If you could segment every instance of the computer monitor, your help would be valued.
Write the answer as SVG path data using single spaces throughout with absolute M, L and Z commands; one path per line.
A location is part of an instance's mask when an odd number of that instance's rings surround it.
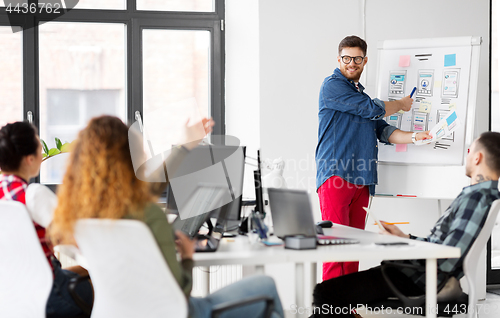
M 193 193 L 190 195 L 189 200 L 182 208 L 182 214 L 177 217 L 172 226 L 177 230 L 182 230 L 193 239 L 197 235 L 200 228 L 210 216 L 208 210 L 212 209 L 216 205 L 217 205 L 220 199 L 227 190 L 222 186 L 209 184 L 199 184 Z
M 222 184 L 226 185 L 229 192 L 224 205 L 211 211 L 211 218 L 218 218 L 214 231 L 221 232 L 232 230 L 237 228 L 240 222 L 241 204 L 242 197 L 245 155 L 246 148 L 242 146 L 212 145 L 201 145 L 191 150 L 188 154 L 177 168 L 175 172 L 169 175 L 170 180 L 181 176 L 183 181 L 182 188 L 188 188 L 195 187 L 199 182 Z M 177 206 L 171 184 L 166 189 L 166 200 L 167 212 L 176 213 Z M 181 196 L 185 193 L 177 193 L 175 194 Z M 184 191 L 189 194 L 192 191 Z
M 219 208 L 218 219 L 214 230 L 217 231 L 221 230 L 223 232 L 237 229 L 241 220 L 241 210 L 243 187 L 246 150 L 246 146 L 219 146 L 219 148 L 214 148 L 214 158 L 215 162 L 224 161 L 225 165 L 227 182 L 229 188 L 231 192 L 232 201 Z
M 274 226 L 274 234 L 278 237 L 283 238 L 287 236 L 301 235 L 308 236 L 315 236 L 316 233 L 309 195 L 306 191 L 300 190 L 284 189 L 268 188 L 268 191 L 272 218 Z

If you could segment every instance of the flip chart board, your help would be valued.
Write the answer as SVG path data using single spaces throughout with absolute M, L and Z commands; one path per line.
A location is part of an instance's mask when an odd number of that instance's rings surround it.
M 464 172 L 465 159 L 469 145 L 473 142 L 481 37 L 463 37 L 397 40 L 379 41 L 378 50 L 377 97 L 385 101 L 396 100 L 409 95 L 416 86 L 412 108 L 409 112 L 395 114 L 384 118 L 387 122 L 404 131 L 417 132 L 431 130 L 442 120 L 455 112 L 450 118 L 458 117 L 459 126 L 455 128 L 453 133 L 427 145 L 408 145 L 405 151 L 395 145 L 386 145 L 379 142 L 379 185 L 376 193 L 385 193 L 398 194 L 402 193 L 417 194 L 426 193 L 425 197 L 454 197 L 466 183 Z M 424 185 L 434 188 L 427 191 L 418 190 Z M 418 181 L 426 176 L 426 182 Z

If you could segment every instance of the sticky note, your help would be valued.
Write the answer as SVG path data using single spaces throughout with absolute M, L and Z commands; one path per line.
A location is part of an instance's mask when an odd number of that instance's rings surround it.
M 434 83 L 434 87 L 437 89 L 441 88 L 442 82 L 443 81 L 435 81 Z
M 450 105 L 449 103 L 449 110 L 457 109 L 456 108 L 456 104 L 455 103 L 451 103 Z
M 430 113 L 430 112 L 432 108 L 432 102 L 427 100 L 423 100 L 420 102 L 419 111 L 422 112 Z
M 457 118 L 456 112 L 454 112 L 450 114 L 446 119 L 448 125 L 450 126 Z
M 407 152 L 407 144 L 396 144 L 396 152 Z
M 446 54 L 444 58 L 444 67 L 455 66 L 456 66 L 456 54 Z
M 399 59 L 399 67 L 406 67 L 410 66 L 410 62 L 411 56 L 409 55 L 401 55 Z

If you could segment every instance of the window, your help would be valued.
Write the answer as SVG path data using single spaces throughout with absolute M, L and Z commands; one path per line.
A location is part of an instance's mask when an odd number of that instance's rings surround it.
M 39 26 L 39 55 L 40 65 L 39 69 L 40 115 L 40 137 L 51 147 L 55 147 L 54 137 L 70 142 L 75 139 L 79 130 L 85 127 L 89 120 L 93 117 L 103 115 L 111 115 L 116 116 L 126 121 L 126 109 L 125 95 L 126 91 L 125 66 L 125 38 L 126 30 L 124 24 L 100 23 L 71 23 L 49 22 Z M 40 178 L 41 183 L 59 183 L 62 179 L 64 172 L 68 155 L 63 154 L 46 161 L 41 167 Z
M 210 33 L 205 31 L 170 30 L 148 29 L 143 31 L 143 92 L 144 124 L 148 131 L 148 138 L 151 142 L 155 153 L 163 152 L 181 141 L 176 133 L 165 135 L 163 126 L 173 132 L 181 132 L 186 119 L 190 117 L 208 116 L 210 108 Z
M 100 0 L 78 0 L 78 2 L 75 8 L 80 9 L 118 9 L 118 10 L 122 9 L 126 9 L 126 0 L 104 0 L 106 1 Z M 65 1 L 64 1 L 67 7 L 70 4 Z M 73 1 L 70 2 L 74 2 L 74 0 Z
M 45 111 L 47 115 L 41 117 L 47 120 L 40 131 L 41 138 L 47 143 L 50 148 L 55 147 L 55 137 L 59 138 L 63 142 L 69 142 L 76 139 L 79 130 L 85 127 L 89 120 L 94 117 L 105 114 L 109 114 L 117 116 L 120 112 L 125 113 L 120 102 L 123 94 L 123 90 L 117 89 L 79 90 L 65 89 L 47 89 L 46 95 L 47 99 Z M 58 183 L 62 180 L 65 170 L 60 167 L 65 167 L 69 154 L 62 154 L 48 160 L 44 163 L 40 172 L 41 183 L 47 183 L 49 184 Z
M 216 122 L 214 134 L 224 134 L 224 34 L 223 30 L 224 0 L 79 0 L 72 10 L 56 18 L 48 13 L 39 13 L 18 18 L 10 17 L 5 10 L 0 10 L 0 97 L 0 126 L 11 121 L 32 119 L 33 124 L 39 128 L 40 136 L 53 148 L 55 136 L 63 141 L 72 141 L 92 117 L 104 114 L 115 115 L 130 125 L 140 117 L 152 137 L 162 138 L 175 132 L 180 127 L 177 119 L 192 112 L 213 117 Z M 50 184 L 61 182 L 67 154 L 46 160 L 42 165 L 39 182 Z M 167 111 L 162 118 L 157 116 L 157 110 Z M 155 127 L 155 123 L 148 114 L 162 124 Z M 22 31 L 13 33 L 11 25 Z M 68 5 L 68 1 L 62 1 L 63 6 Z
M 137 5 L 139 10 L 152 10 L 175 11 L 183 11 L 206 12 L 214 12 L 214 0 L 138 0 Z
M 8 123 L 18 121 L 23 119 L 23 82 L 22 37 L 22 32 L 13 33 L 11 27 L 7 26 L 0 26 L 0 69 L 3 74 L 9 74 L 9 76 L 0 75 L 0 128 Z

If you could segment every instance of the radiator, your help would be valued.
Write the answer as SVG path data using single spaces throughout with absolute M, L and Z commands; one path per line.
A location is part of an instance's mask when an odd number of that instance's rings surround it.
M 203 297 L 207 295 L 207 292 L 212 293 L 225 286 L 242 279 L 242 265 L 224 265 L 222 266 L 198 267 L 193 268 L 193 287 L 191 295 L 195 297 Z

